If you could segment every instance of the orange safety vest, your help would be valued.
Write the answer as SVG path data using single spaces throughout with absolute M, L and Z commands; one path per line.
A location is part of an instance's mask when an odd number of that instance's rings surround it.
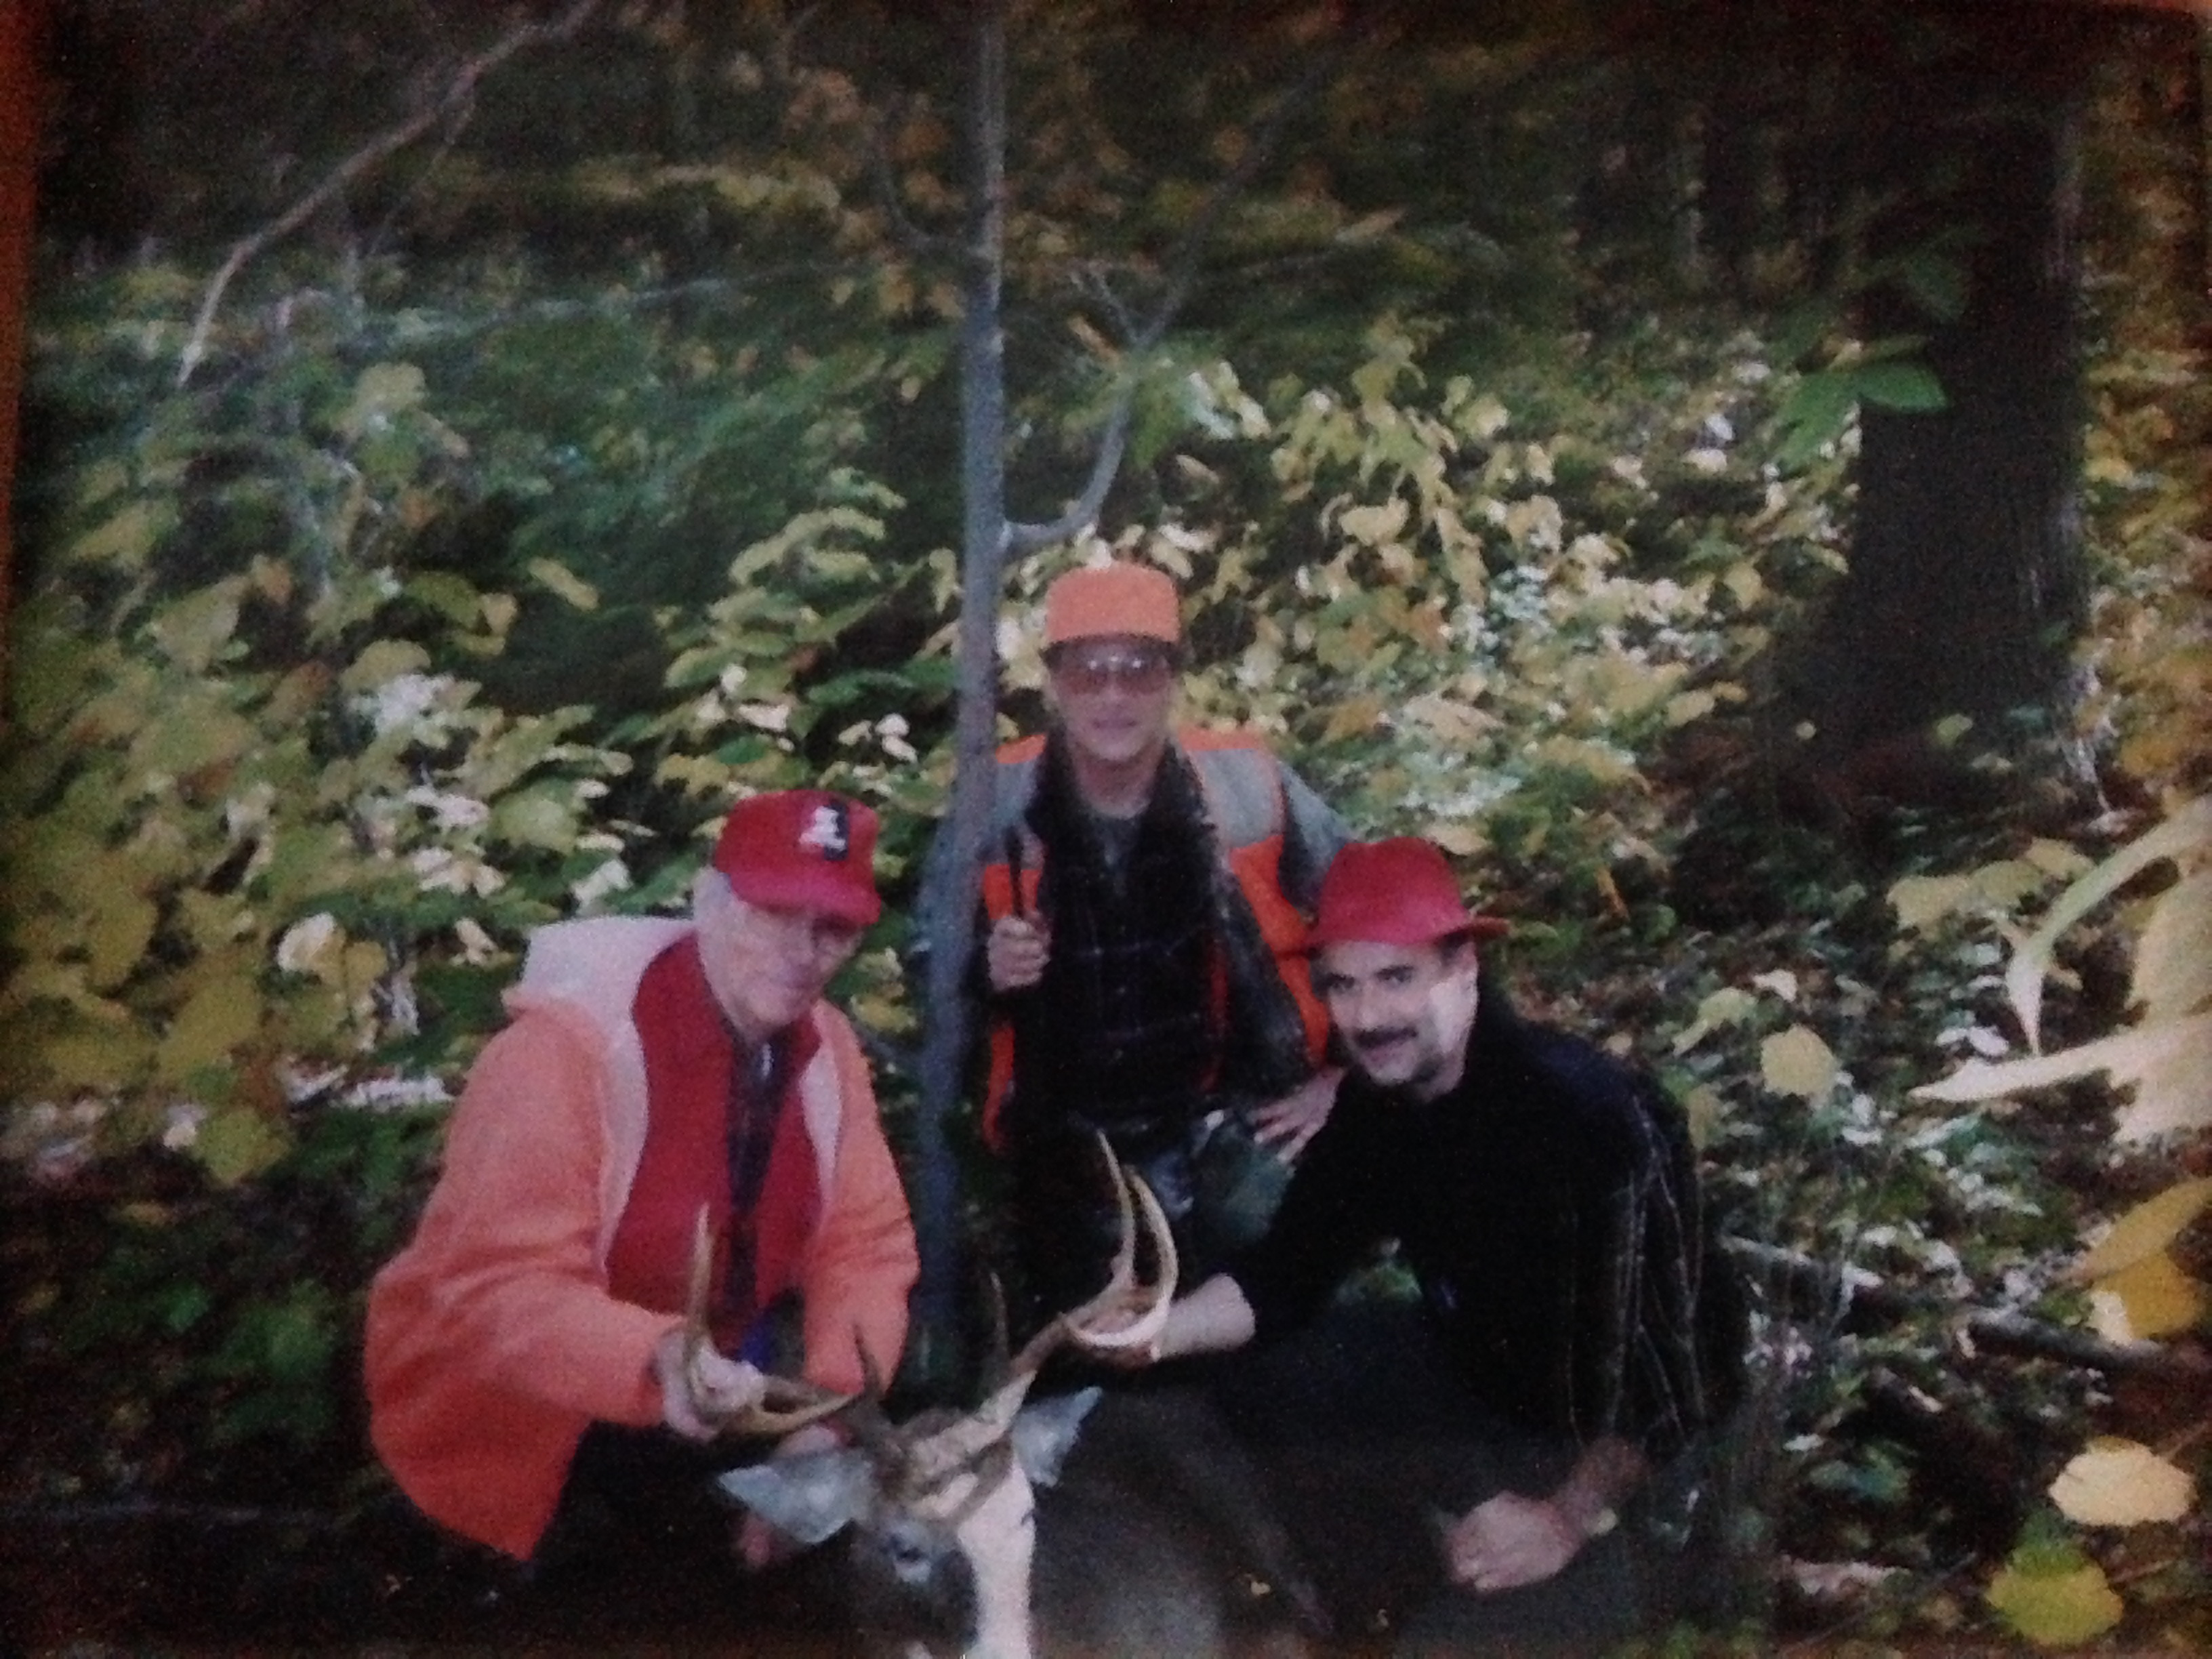
M 1303 952 L 1307 927 L 1305 918 L 1281 890 L 1279 872 L 1287 812 L 1279 763 L 1261 738 L 1247 732 L 1183 728 L 1174 739 L 1198 776 L 1212 830 L 1304 1026 L 1309 1061 L 1319 1065 L 1329 1030 L 1327 1012 L 1312 991 Z M 999 854 L 982 871 L 982 898 L 991 923 L 1016 912 L 1014 872 L 1002 854 L 1009 834 L 1018 836 L 1022 848 L 1020 908 L 1032 913 L 1036 906 L 1044 860 L 1044 846 L 1025 820 L 1042 768 L 1046 737 L 1037 733 L 999 750 L 995 813 L 988 845 Z M 1004 1150 L 1000 1115 L 1014 1079 L 1014 1036 L 1011 1019 L 995 1013 L 989 1023 L 989 1072 L 983 1108 L 983 1132 L 988 1145 Z M 1225 972 L 1217 966 L 1214 991 L 1218 1014 L 1226 1000 Z

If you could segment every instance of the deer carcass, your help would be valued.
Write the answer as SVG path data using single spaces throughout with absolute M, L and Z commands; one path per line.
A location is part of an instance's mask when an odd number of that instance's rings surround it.
M 893 1426 L 872 1394 L 844 1405 L 839 1418 L 854 1437 L 847 1447 L 772 1459 L 720 1476 L 723 1491 L 804 1543 L 848 1533 L 847 1613 L 868 1644 L 883 1650 L 1000 1659 L 1224 1655 L 1265 1645 L 1270 1652 L 1296 1651 L 1314 1606 L 1285 1540 L 1234 1447 L 1208 1436 L 1210 1419 L 1194 1400 L 1163 1390 L 1082 1390 L 1030 1401 L 1030 1387 L 1048 1358 L 1072 1338 L 1095 1350 L 1149 1343 L 1165 1317 L 1176 1273 L 1168 1224 L 1150 1190 L 1115 1167 L 1123 1212 L 1122 1239 L 1111 1279 L 1096 1298 L 1049 1323 L 1010 1362 L 1005 1378 L 980 1407 L 962 1415 L 939 1410 Z M 1159 1265 L 1148 1284 L 1137 1279 L 1137 1212 Z

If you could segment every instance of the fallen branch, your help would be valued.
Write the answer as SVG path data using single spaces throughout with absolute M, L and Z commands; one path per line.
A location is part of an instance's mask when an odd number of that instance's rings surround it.
M 340 162 L 314 186 L 270 222 L 234 244 L 210 280 L 180 358 L 176 386 L 184 388 L 204 356 L 214 320 L 228 287 L 244 266 L 267 247 L 304 224 L 357 177 L 416 139 L 469 102 L 482 78 L 526 46 L 571 38 L 597 9 L 601 0 L 577 0 L 563 15 L 550 23 L 520 23 L 480 53 L 459 64 L 441 94 Z
M 1778 1280 L 1801 1307 L 1819 1307 L 1841 1316 L 1855 1311 L 1887 1323 L 1918 1316 L 1944 1318 L 1968 1346 L 2053 1360 L 2109 1375 L 2192 1381 L 2212 1378 L 2212 1361 L 2196 1351 L 2148 1341 L 2118 1342 L 2018 1313 L 1951 1306 L 1938 1298 L 1904 1289 L 1860 1269 L 1839 1269 L 1801 1253 L 1751 1240 L 1729 1237 L 1725 1246 L 1741 1262 Z

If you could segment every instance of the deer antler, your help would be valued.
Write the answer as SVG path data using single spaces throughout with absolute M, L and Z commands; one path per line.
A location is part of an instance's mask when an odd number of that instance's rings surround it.
M 705 1205 L 697 1212 L 689 1276 L 683 1357 L 683 1376 L 694 1410 L 720 1433 L 780 1437 L 848 1407 L 856 1398 L 805 1381 L 763 1373 L 763 1391 L 760 1401 L 734 1408 L 721 1407 L 700 1374 L 703 1357 L 713 1351 L 707 1312 L 712 1279 L 714 1235 Z
M 1120 1219 L 1120 1239 L 1107 1285 L 1081 1306 L 1063 1313 L 1031 1337 L 1011 1363 L 1011 1379 L 1034 1375 L 1061 1345 L 1074 1339 L 1094 1349 L 1132 1349 L 1151 1343 L 1166 1321 L 1180 1269 L 1170 1224 L 1150 1186 L 1122 1167 L 1102 1136 L 1098 1144 L 1115 1192 Z M 1151 1284 L 1139 1284 L 1135 1273 L 1139 1247 L 1135 1217 L 1139 1212 L 1155 1252 L 1157 1268 Z
M 1180 1267 L 1168 1218 L 1148 1185 L 1123 1168 L 1102 1135 L 1097 1142 L 1115 1193 L 1120 1219 L 1120 1242 L 1107 1285 L 1079 1307 L 1061 1313 L 1033 1336 L 1013 1358 L 1006 1379 L 978 1409 L 911 1449 L 909 1468 L 916 1484 L 927 1485 L 979 1455 L 1006 1435 L 1034 1380 L 1052 1354 L 1072 1340 L 1094 1349 L 1136 1348 L 1153 1341 L 1167 1318 Z M 1137 1281 L 1139 1213 L 1154 1251 L 1157 1269 L 1149 1285 Z

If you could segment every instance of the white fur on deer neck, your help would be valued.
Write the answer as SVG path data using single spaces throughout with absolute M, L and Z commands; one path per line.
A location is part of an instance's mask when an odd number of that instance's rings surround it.
M 1036 1533 L 1035 1493 L 1018 1460 L 1009 1458 L 988 1492 L 947 1492 L 957 1504 L 973 1498 L 954 1534 L 974 1571 L 975 1581 L 975 1626 L 964 1659 L 1034 1659 L 1030 1602 L 1031 1572 Z M 970 1475 L 952 1482 L 953 1488 L 973 1487 L 978 1477 Z

